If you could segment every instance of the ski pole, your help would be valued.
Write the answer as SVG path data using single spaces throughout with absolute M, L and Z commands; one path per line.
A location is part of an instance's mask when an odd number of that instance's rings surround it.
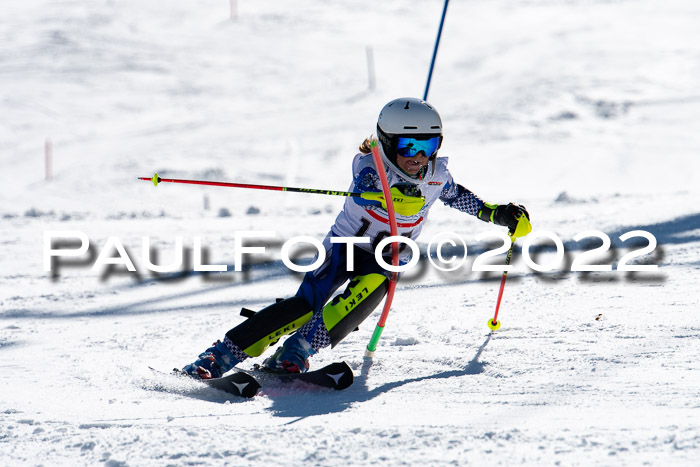
M 500 321 L 497 320 L 499 310 L 501 301 L 503 294 L 507 276 L 508 272 L 507 270 L 504 270 L 501 282 L 495 310 L 495 314 L 493 319 L 489 319 L 488 324 L 489 329 L 493 331 L 500 329 Z M 514 244 L 516 239 L 511 232 L 509 233 L 511 240 L 511 245 L 508 251 L 505 263 L 505 266 L 509 266 L 512 255 Z
M 240 183 L 197 180 L 171 179 L 161 178 L 157 173 L 152 177 L 138 177 L 139 180 L 150 181 L 156 186 L 160 183 L 173 183 L 201 185 L 252 189 L 305 193 L 351 197 L 357 197 L 368 200 L 385 202 L 385 192 L 364 192 L 360 193 L 331 190 L 308 188 L 302 188 Z M 417 213 L 423 206 L 425 202 L 425 197 L 417 197 L 405 196 L 395 187 L 390 190 L 389 200 L 398 206 L 397 210 L 400 214 L 409 216 Z
M 365 357 L 372 358 L 376 350 L 377 345 L 385 326 L 392 303 L 398 277 L 398 272 L 392 272 L 382 313 L 365 352 Z M 375 139 L 371 144 L 373 158 L 381 181 L 383 193 L 389 193 L 389 188 L 388 181 L 378 148 L 377 140 Z M 389 218 L 391 236 L 398 236 L 398 230 L 395 212 L 393 203 L 391 196 L 387 196 L 387 210 Z M 398 266 L 398 252 L 399 248 L 396 242 L 392 244 L 392 266 Z
M 175 183 L 227 187 L 266 190 L 296 192 L 331 195 L 344 196 L 361 197 L 362 193 L 345 192 L 341 191 L 306 188 L 301 188 L 277 186 L 254 184 L 250 184 L 227 182 L 223 182 L 199 180 L 173 179 L 161 178 L 157 173 L 152 177 L 139 177 L 138 180 L 151 181 L 156 186 L 160 183 Z
M 438 32 L 434 49 L 430 66 L 428 77 L 424 94 L 423 99 L 424 101 L 427 100 L 429 90 L 432 76 L 437 54 L 442 32 L 448 6 L 449 0 L 445 0 L 445 2 L 442 14 Z

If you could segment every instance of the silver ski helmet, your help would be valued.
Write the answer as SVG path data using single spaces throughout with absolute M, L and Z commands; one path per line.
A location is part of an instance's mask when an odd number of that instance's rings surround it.
M 379 115 L 377 125 L 377 131 L 378 139 L 382 146 L 383 158 L 392 170 L 408 181 L 415 183 L 415 179 L 404 172 L 399 168 L 397 162 L 399 142 L 399 138 L 414 138 L 418 140 L 426 140 L 437 138 L 437 142 L 433 154 L 426 154 L 431 162 L 431 177 L 434 170 L 437 153 L 442 141 L 442 122 L 439 114 L 433 106 L 423 100 L 415 98 L 400 98 L 391 101 L 384 106 Z

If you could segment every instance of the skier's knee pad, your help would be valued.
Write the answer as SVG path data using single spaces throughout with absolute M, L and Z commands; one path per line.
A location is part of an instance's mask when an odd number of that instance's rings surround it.
M 368 317 L 381 301 L 388 289 L 388 279 L 382 274 L 373 273 L 353 278 L 343 293 L 337 296 L 323 308 L 323 321 L 329 333 L 332 347 L 336 345 Z
M 244 322 L 227 332 L 226 336 L 249 356 L 256 357 L 260 355 L 269 347 L 277 343 L 282 336 L 293 333 L 311 319 L 313 312 L 310 304 L 302 297 L 295 296 L 278 302 L 269 306 L 258 312 Z

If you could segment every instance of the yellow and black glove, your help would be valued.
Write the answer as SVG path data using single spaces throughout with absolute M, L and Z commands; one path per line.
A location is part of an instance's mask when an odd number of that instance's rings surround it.
M 532 229 L 529 214 L 524 206 L 511 203 L 504 205 L 485 203 L 479 211 L 477 216 L 480 220 L 493 223 L 499 225 L 508 227 L 510 235 L 514 238 L 519 238 L 527 235 Z

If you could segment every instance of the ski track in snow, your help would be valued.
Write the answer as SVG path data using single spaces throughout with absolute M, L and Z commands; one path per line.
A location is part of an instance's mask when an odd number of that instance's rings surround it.
M 451 3 L 429 96 L 445 121 L 445 154 L 455 179 L 490 202 L 519 201 L 529 208 L 535 229 L 555 232 L 567 252 L 557 271 L 539 274 L 525 265 L 518 240 L 499 316 L 503 327 L 491 335 L 485 323 L 492 317 L 501 276 L 469 271 L 475 257 L 490 247 L 474 238 L 492 227 L 441 206 L 434 208 L 419 243 L 424 251 L 431 236 L 449 230 L 467 240 L 469 259 L 455 273 L 439 273 L 425 262 L 402 278 L 374 361 L 361 357 L 381 309 L 334 349 L 321 351 L 311 362 L 316 367 L 344 358 L 355 369 L 355 385 L 338 392 L 269 388 L 253 400 L 241 400 L 191 381 L 153 375 L 147 368 L 180 368 L 240 320 L 240 307 L 257 309 L 296 291 L 300 278 L 280 264 L 279 246 L 295 235 L 324 236 L 344 200 L 311 195 L 147 184 L 135 178 L 153 175 L 347 190 L 351 158 L 358 144 L 373 131 L 378 111 L 388 99 L 422 93 L 443 2 L 249 2 L 238 2 L 239 20 L 229 21 L 229 2 L 187 0 L 164 8 L 161 2 L 93 2 L 33 0 L 8 4 L 0 20 L 0 155 L 2 272 L 0 276 L 0 368 L 4 375 L 0 408 L 0 462 L 4 465 L 468 465 L 696 465 L 700 452 L 699 337 L 700 212 L 698 206 L 700 114 L 698 8 L 695 2 L 563 1 Z M 200 237 L 212 264 L 233 265 L 234 231 L 272 230 L 278 233 L 256 264 L 242 273 L 153 275 L 144 268 L 142 237 L 149 237 L 161 265 L 174 258 L 175 236 L 182 236 L 189 259 L 194 237 Z M 660 265 L 655 273 L 567 272 L 576 256 L 598 245 L 573 241 L 577 234 L 594 229 L 609 235 L 613 248 L 593 261 L 615 265 L 625 253 L 644 244 L 622 243 L 620 235 L 637 229 L 653 233 L 659 246 L 639 261 Z M 43 268 L 43 234 L 50 230 L 80 230 L 90 237 L 90 258 L 60 267 L 54 279 Z M 90 270 L 101 248 L 114 235 L 123 243 L 139 273 Z M 373 46 L 378 88 L 367 91 L 366 46 Z M 49 137 L 53 147 L 52 181 L 44 181 L 44 142 Z M 533 255 L 541 265 L 552 260 L 554 249 L 544 241 Z

